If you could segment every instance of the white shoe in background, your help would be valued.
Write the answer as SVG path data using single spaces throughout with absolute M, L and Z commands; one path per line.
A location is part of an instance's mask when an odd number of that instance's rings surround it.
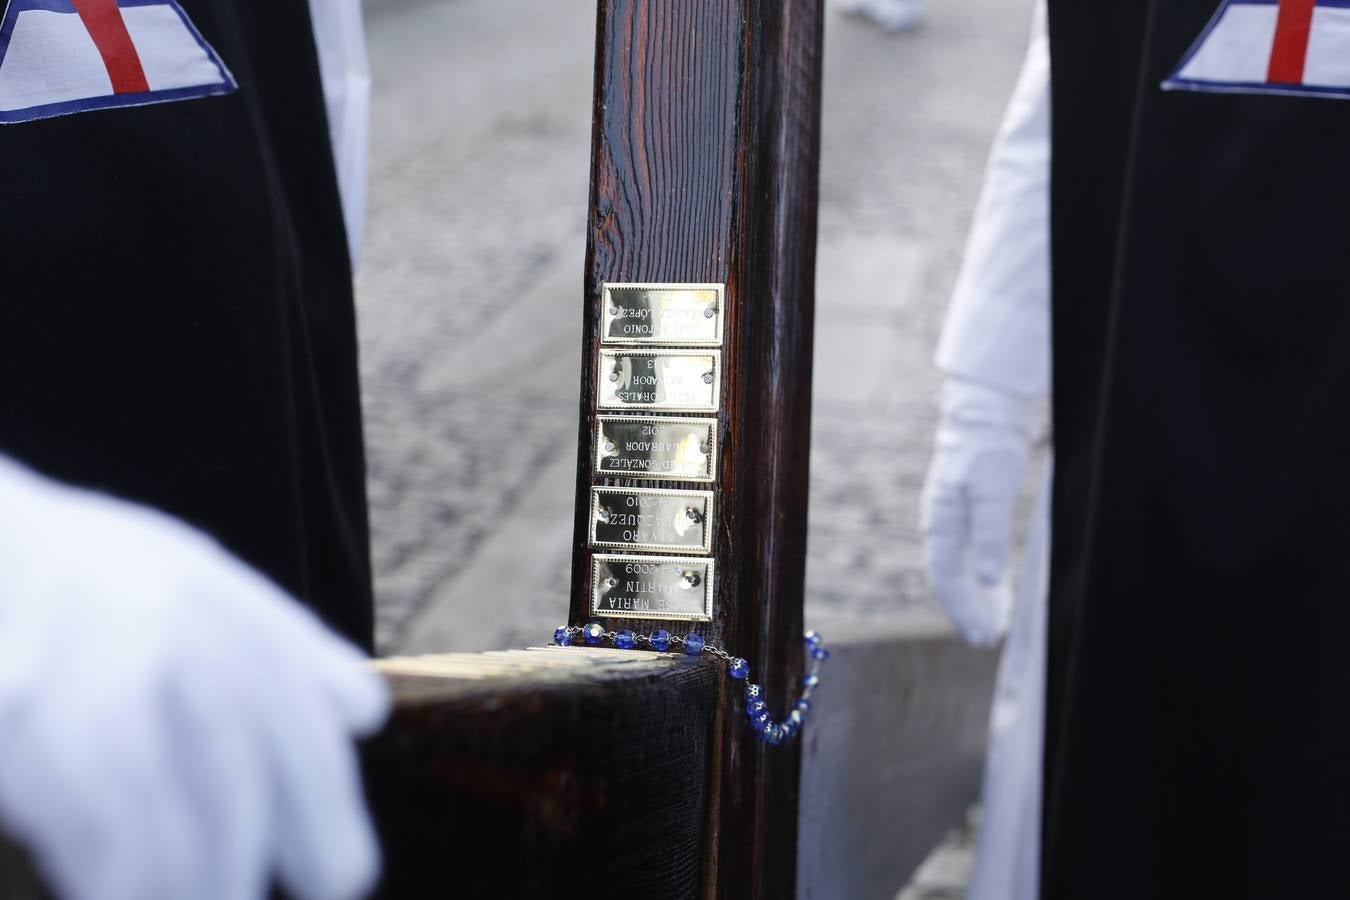
M 835 0 L 835 7 L 845 14 L 867 17 L 886 30 L 895 31 L 906 31 L 915 29 L 921 24 L 924 16 L 924 0 Z

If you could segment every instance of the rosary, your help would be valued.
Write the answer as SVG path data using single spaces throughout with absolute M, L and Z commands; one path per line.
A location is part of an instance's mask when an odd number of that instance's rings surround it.
M 770 715 L 762 687 L 755 683 L 749 683 L 750 665 L 745 659 L 732 656 L 724 650 L 707 644 L 702 636 L 692 632 L 681 637 L 661 628 L 646 634 L 639 634 L 631 630 L 607 631 L 598 622 L 582 626 L 563 626 L 555 630 L 552 645 L 569 647 L 579 636 L 586 645 L 597 646 L 608 640 L 616 649 L 627 650 L 647 646 L 656 651 L 666 652 L 677 646 L 687 656 L 696 657 L 706 652 L 727 663 L 727 672 L 734 681 L 747 681 L 744 691 L 744 708 L 750 727 L 760 740 L 772 746 L 780 745 L 800 733 L 811 707 L 811 695 L 819 683 L 819 667 L 830 654 L 815 631 L 806 631 L 804 641 L 808 662 L 808 673 L 802 677 L 802 692 L 785 719 L 776 722 Z

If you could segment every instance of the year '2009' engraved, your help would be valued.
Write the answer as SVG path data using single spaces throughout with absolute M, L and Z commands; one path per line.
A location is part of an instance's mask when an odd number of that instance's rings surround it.
M 606 554 L 595 554 L 592 566 L 592 614 L 619 617 L 697 621 L 711 621 L 714 572 L 714 560 L 701 558 L 640 556 L 634 557 Z
M 717 458 L 716 419 L 606 416 L 598 416 L 595 469 L 596 475 L 706 482 L 713 481 Z
M 719 399 L 721 351 L 641 350 L 609 350 L 601 349 L 597 377 L 597 402 L 600 409 L 660 409 L 693 412 L 717 412 Z

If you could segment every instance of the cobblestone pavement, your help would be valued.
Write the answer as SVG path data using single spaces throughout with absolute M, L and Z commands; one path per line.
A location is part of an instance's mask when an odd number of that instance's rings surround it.
M 536 473 L 557 454 L 574 455 L 582 272 L 589 151 L 594 14 L 577 14 L 587 4 L 521 0 L 506 5 L 487 0 L 407 0 L 376 6 L 368 23 L 374 79 L 370 204 L 366 243 L 357 282 L 369 455 L 374 561 L 378 596 L 377 643 L 386 653 L 404 649 L 413 616 L 468 566 L 507 512 L 516 509 Z M 455 597 L 466 641 L 453 649 L 483 649 L 511 641 L 499 626 L 528 623 L 536 640 L 566 609 L 564 583 L 551 598 L 520 595 L 520 606 L 504 603 L 514 586 L 503 581 L 492 594 Z M 536 351 L 547 372 L 524 364 L 504 371 L 498 361 L 540 335 L 557 341 Z M 556 532 L 570 530 L 570 519 L 537 523 Z M 512 311 L 516 334 L 496 327 Z
M 544 639 L 565 612 L 575 443 L 594 21 L 591 3 L 545 0 L 379 0 L 367 16 L 375 86 L 369 222 L 358 282 L 380 644 L 383 652 L 495 648 Z M 937 377 L 930 360 L 992 136 L 1024 49 L 1031 0 L 936 0 L 919 32 L 894 36 L 838 14 L 827 18 L 816 393 L 808 570 L 808 618 L 825 630 L 831 618 L 864 616 L 929 602 L 921 581 L 916 501 L 931 445 Z M 915 881 L 903 900 L 960 897 L 961 876 L 942 886 Z M 968 866 L 969 836 L 944 858 Z
M 808 571 L 808 613 L 865 615 L 929 601 L 923 585 L 916 501 L 930 453 L 939 377 L 930 360 L 959 262 L 990 143 L 1025 49 L 1031 4 L 1022 0 L 941 0 L 930 4 L 927 23 L 916 33 L 890 36 L 851 18 L 830 17 L 827 29 L 821 201 L 817 377 L 813 448 Z M 876 356 L 859 391 L 858 359 Z
M 474 650 L 539 637 L 565 609 L 568 522 L 538 517 L 523 497 L 556 511 L 559 491 L 570 497 L 576 422 L 577 365 L 594 28 L 589 4 L 526 0 L 384 0 L 370 12 L 369 33 L 375 80 L 371 199 L 366 245 L 358 281 L 381 648 L 407 650 L 429 608 L 440 615 L 439 641 Z M 929 360 L 960 254 L 987 148 L 1021 57 L 1029 0 L 943 0 L 916 34 L 888 35 L 856 19 L 832 15 L 827 21 L 817 372 L 808 593 L 812 616 L 863 615 L 926 602 L 919 567 L 915 500 L 929 453 L 937 378 Z M 481 550 L 501 533 L 550 532 L 533 584 L 462 582 Z M 536 498 L 544 480 L 553 494 Z

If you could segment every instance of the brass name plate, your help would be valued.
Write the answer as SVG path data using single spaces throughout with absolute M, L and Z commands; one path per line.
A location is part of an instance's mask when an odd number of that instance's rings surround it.
M 712 616 L 714 561 L 706 558 L 650 557 L 597 554 L 593 557 L 591 613 L 596 615 L 648 619 L 710 621 Z
M 713 528 L 713 495 L 711 491 L 687 491 L 635 488 L 593 487 L 590 544 L 597 547 L 689 553 L 710 553 Z
M 696 352 L 673 350 L 600 350 L 598 378 L 598 406 L 602 409 L 653 409 L 692 412 L 717 412 L 720 386 L 720 351 Z
M 602 415 L 598 417 L 595 475 L 705 482 L 714 482 L 717 456 L 717 420 L 713 418 L 698 419 L 654 417 L 638 418 Z
M 602 343 L 649 343 L 706 346 L 720 346 L 723 338 L 724 285 L 711 283 L 617 283 L 605 285 L 603 291 Z

